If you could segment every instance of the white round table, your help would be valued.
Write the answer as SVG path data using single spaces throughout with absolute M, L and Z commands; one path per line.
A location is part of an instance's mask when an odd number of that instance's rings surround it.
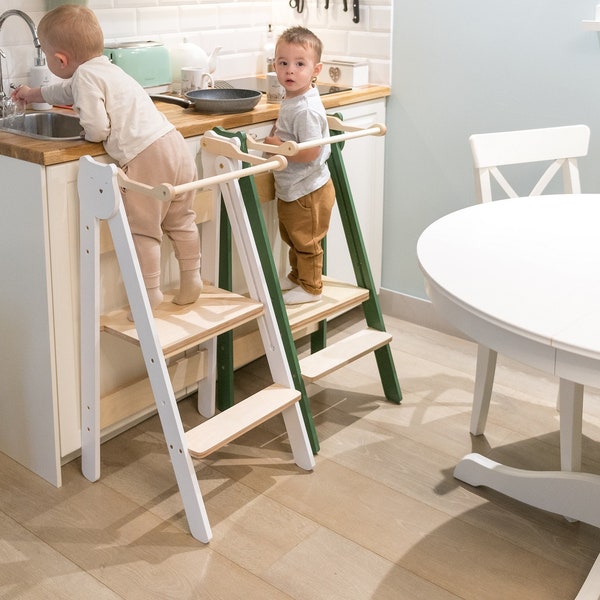
M 563 406 L 575 405 L 575 418 L 581 412 L 583 385 L 600 386 L 600 194 L 565 194 L 511 199 L 475 205 L 447 215 L 430 225 L 419 238 L 417 249 L 419 264 L 425 278 L 427 291 L 436 312 L 481 345 L 557 376 L 560 380 L 561 431 L 563 427 Z M 462 458 L 455 470 L 455 477 L 475 486 L 484 485 L 534 506 L 600 527 L 600 476 L 570 471 L 528 471 L 510 468 L 474 453 Z M 600 587 L 600 557 L 576 599 L 597 598 Z

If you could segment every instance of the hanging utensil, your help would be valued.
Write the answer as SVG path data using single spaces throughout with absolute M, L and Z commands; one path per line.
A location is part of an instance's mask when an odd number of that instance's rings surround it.
M 348 11 L 348 5 L 347 0 L 343 0 L 343 11 L 346 12 Z
M 325 4 L 324 8 L 327 9 L 329 8 L 329 0 L 325 0 Z
M 353 20 L 354 23 L 359 23 L 360 18 L 359 13 L 359 0 L 353 0 L 353 9 L 354 13 Z
M 289 0 L 289 6 L 297 11 L 299 14 L 303 12 L 304 8 L 304 0 Z

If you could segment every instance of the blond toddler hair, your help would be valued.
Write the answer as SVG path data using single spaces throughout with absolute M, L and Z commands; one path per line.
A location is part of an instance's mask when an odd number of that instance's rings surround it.
M 50 45 L 55 51 L 64 51 L 80 64 L 92 58 L 102 55 L 104 46 L 104 35 L 97 19 L 93 11 L 87 7 L 76 5 L 61 5 L 44 15 L 38 26 L 38 36 Z

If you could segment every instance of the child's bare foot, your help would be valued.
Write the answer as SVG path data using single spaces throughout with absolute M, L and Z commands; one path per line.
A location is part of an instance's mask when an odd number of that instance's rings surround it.
M 178 294 L 173 299 L 173 303 L 180 305 L 191 304 L 197 300 L 202 290 L 203 285 L 199 270 L 195 269 L 194 270 L 184 271 L 180 272 L 180 289 Z
M 153 309 L 157 307 L 164 299 L 163 294 L 159 287 L 154 288 L 148 288 L 146 289 L 149 301 L 150 307 Z M 126 318 L 130 321 L 134 321 L 131 311 L 129 311 Z

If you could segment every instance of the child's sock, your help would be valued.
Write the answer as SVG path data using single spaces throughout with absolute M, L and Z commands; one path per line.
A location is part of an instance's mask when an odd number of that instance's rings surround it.
M 163 294 L 159 286 L 154 288 L 148 288 L 146 289 L 150 306 L 153 309 L 157 307 L 164 299 Z M 131 311 L 129 311 L 126 318 L 130 321 L 134 321 Z
M 147 293 L 149 301 L 151 308 L 155 308 L 164 300 L 164 296 L 159 286 L 154 288 L 147 288 Z
M 192 269 L 194 270 L 182 271 L 180 274 L 180 289 L 178 294 L 173 299 L 173 303 L 180 305 L 190 304 L 197 300 L 202 290 L 203 285 L 199 269 Z

